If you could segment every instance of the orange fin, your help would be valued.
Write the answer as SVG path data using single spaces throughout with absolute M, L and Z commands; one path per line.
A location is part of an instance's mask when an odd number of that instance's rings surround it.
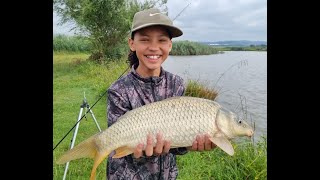
M 97 152 L 95 155 L 94 159 L 94 163 L 91 173 L 90 180 L 95 180 L 96 178 L 96 170 L 99 165 L 103 160 L 107 158 L 107 156 L 111 153 L 109 152 Z
M 120 147 L 115 150 L 116 152 L 116 154 L 111 158 L 120 158 L 128 155 L 133 153 L 133 149 L 128 147 L 129 146 L 124 146 Z

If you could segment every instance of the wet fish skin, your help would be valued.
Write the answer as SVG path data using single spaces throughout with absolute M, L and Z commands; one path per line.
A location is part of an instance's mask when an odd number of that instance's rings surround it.
M 246 122 L 240 119 L 232 112 L 224 108 L 216 102 L 211 100 L 194 97 L 180 96 L 182 97 L 174 97 L 148 104 L 130 111 L 119 118 L 117 122 L 105 130 L 92 136 L 65 153 L 61 157 L 56 163 L 61 164 L 73 160 L 86 157 L 95 159 L 90 179 L 95 179 L 95 175 L 96 169 L 101 162 L 115 149 L 116 153 L 112 158 L 119 158 L 131 154 L 138 143 L 145 142 L 148 134 L 153 134 L 154 140 L 154 147 L 156 142 L 156 134 L 160 131 L 163 135 L 163 139 L 171 141 L 171 148 L 184 147 L 191 146 L 197 135 L 209 133 L 211 141 L 224 151 L 230 155 L 234 155 L 234 150 L 229 140 L 241 136 L 247 136 L 251 137 L 253 134 L 253 128 Z

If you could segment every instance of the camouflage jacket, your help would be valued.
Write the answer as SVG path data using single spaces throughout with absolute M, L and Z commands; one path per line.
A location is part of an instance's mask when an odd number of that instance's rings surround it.
M 161 72 L 159 77 L 142 78 L 132 67 L 130 72 L 112 84 L 108 90 L 108 101 L 107 108 L 108 126 L 111 126 L 122 115 L 128 111 L 152 102 L 158 101 L 175 96 L 182 96 L 185 89 L 182 78 L 166 71 L 161 66 Z M 149 157 L 143 156 L 137 159 L 132 156 L 134 155 L 129 155 L 122 158 L 110 158 L 114 155 L 114 151 L 110 154 L 107 163 L 107 180 L 114 180 L 118 179 L 125 180 L 151 180 L 160 179 L 158 180 L 177 179 L 178 171 L 176 164 L 176 155 L 181 155 L 187 153 L 187 148 L 177 148 L 175 149 L 171 149 L 169 154 Z

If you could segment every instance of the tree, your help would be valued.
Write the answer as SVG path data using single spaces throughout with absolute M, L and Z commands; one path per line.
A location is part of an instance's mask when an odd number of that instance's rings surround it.
M 158 1 L 154 0 L 141 1 L 135 0 L 53 0 L 53 9 L 61 18 L 60 25 L 69 22 L 73 22 L 75 25 L 74 29 L 81 34 L 89 38 L 92 45 L 92 50 L 91 59 L 99 61 L 107 59 L 120 58 L 127 49 L 125 44 L 127 43 L 127 38 L 131 28 L 131 22 L 135 12 L 146 8 L 157 7 L 159 8 L 164 7 L 168 0 L 162 0 Z

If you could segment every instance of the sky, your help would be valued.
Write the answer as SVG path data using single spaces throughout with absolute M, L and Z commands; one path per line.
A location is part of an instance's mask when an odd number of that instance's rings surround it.
M 215 41 L 238 40 L 267 41 L 267 0 L 168 0 L 167 4 L 169 17 L 173 20 L 173 24 L 180 28 L 183 32 L 182 36 L 174 39 L 177 40 L 202 41 L 212 42 Z M 54 11 L 53 16 L 53 34 L 62 34 L 73 35 L 73 31 L 69 30 L 75 25 L 71 24 L 67 24 L 62 26 L 58 25 L 59 18 Z

